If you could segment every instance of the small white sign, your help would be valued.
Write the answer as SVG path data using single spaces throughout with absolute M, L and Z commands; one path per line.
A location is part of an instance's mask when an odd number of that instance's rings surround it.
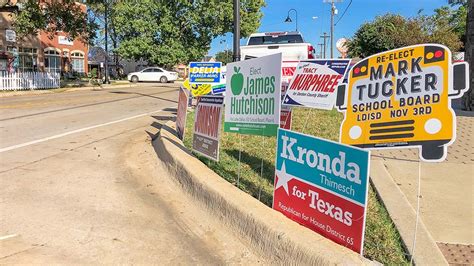
M 6 41 L 9 42 L 16 42 L 16 32 L 13 30 L 11 30 L 7 29 L 6 31 L 5 29 Z
M 342 82 L 351 59 L 331 59 L 329 60 L 323 60 L 301 61 L 297 66 L 288 88 L 286 95 L 283 101 L 283 105 L 294 106 L 307 107 L 326 110 L 332 110 L 336 101 L 337 87 Z
M 73 41 L 74 40 L 71 40 L 65 36 L 58 36 L 58 42 L 59 44 L 72 46 L 74 44 Z

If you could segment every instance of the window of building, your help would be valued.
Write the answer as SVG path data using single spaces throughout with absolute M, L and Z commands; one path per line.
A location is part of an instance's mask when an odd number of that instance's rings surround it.
M 45 70 L 48 72 L 54 72 L 59 73 L 61 70 L 61 61 L 60 54 L 58 51 L 50 49 L 44 51 L 45 58 L 44 60 L 45 66 Z
M 11 53 L 16 57 L 14 62 L 13 65 L 16 70 L 16 71 L 23 72 L 29 72 L 36 71 L 37 69 L 38 52 L 36 48 L 21 47 L 17 48 L 12 46 L 8 46 L 7 51 Z
M 71 55 L 72 70 L 75 72 L 79 73 L 83 73 L 85 72 L 84 63 L 84 54 L 81 52 L 72 52 Z

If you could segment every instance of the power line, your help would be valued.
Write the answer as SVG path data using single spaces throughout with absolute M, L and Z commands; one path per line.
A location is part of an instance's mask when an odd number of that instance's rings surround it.
M 350 6 L 352 2 L 352 0 L 350 0 L 349 4 L 347 5 L 341 16 L 334 25 L 337 25 L 339 21 L 343 18 L 346 12 Z

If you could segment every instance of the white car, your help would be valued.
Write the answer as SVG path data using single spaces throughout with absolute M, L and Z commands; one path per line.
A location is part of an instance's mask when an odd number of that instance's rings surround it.
M 150 67 L 142 70 L 143 71 L 129 73 L 127 77 L 128 80 L 132 82 L 139 82 L 143 81 L 148 82 L 158 82 L 164 83 L 171 82 L 175 81 L 178 77 L 178 73 L 176 72 L 168 71 L 162 68 L 156 67 Z

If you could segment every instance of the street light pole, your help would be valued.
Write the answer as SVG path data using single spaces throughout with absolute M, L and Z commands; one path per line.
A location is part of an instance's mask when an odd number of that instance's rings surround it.
M 105 5 L 105 16 L 104 20 L 105 24 L 105 60 L 104 67 L 105 73 L 104 78 L 105 78 L 103 83 L 105 84 L 110 83 L 108 75 L 108 0 L 106 0 L 104 1 Z
M 241 57 L 240 52 L 240 0 L 233 0 L 233 18 L 234 22 L 233 37 L 233 62 L 240 61 Z
M 289 10 L 287 15 L 287 19 L 286 17 L 285 22 L 292 22 L 291 18 L 290 17 L 290 11 L 294 11 L 295 13 L 295 18 L 296 26 L 295 24 L 296 28 L 295 26 L 296 30 L 297 33 L 298 29 L 298 17 L 297 10 L 296 10 L 292 8 L 292 9 Z

